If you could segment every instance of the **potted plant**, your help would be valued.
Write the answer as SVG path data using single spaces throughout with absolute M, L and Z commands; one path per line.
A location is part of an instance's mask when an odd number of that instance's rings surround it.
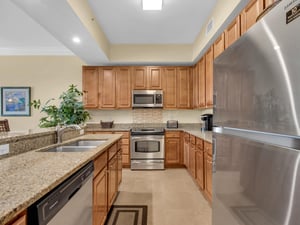
M 40 118 L 39 126 L 43 128 L 60 126 L 74 124 L 82 124 L 91 118 L 89 112 L 85 110 L 83 104 L 81 100 L 83 93 L 76 88 L 73 84 L 69 86 L 68 90 L 62 93 L 59 97 L 60 102 L 58 106 L 50 103 L 56 99 L 50 99 L 42 106 L 40 99 L 32 101 L 31 105 L 36 109 L 41 109 L 40 113 L 41 112 L 47 114 L 47 116 Z

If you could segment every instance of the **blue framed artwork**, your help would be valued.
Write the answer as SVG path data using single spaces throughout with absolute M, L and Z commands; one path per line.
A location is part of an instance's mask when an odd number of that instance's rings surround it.
M 1 87 L 1 115 L 4 116 L 30 116 L 31 114 L 30 103 L 31 99 L 31 88 L 29 87 Z

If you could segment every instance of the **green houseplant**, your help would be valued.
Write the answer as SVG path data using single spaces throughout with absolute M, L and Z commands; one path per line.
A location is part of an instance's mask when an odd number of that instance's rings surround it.
M 47 116 L 40 118 L 39 126 L 43 128 L 60 126 L 74 124 L 82 124 L 91 118 L 89 112 L 85 110 L 83 104 L 81 100 L 83 93 L 76 88 L 73 84 L 69 86 L 68 90 L 62 93 L 59 97 L 60 102 L 58 106 L 50 103 L 56 99 L 50 99 L 42 106 L 40 99 L 32 101 L 31 105 L 36 109 L 40 109 L 40 112 L 48 114 Z

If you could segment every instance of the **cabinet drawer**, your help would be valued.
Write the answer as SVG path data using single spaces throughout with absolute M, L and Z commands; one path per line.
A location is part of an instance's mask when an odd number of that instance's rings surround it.
M 199 138 L 196 138 L 196 146 L 197 150 L 203 150 L 203 140 Z
M 212 144 L 208 142 L 205 141 L 204 144 L 204 151 L 208 153 L 208 154 L 212 156 Z
M 192 135 L 190 135 L 190 143 L 193 143 L 191 144 L 196 145 L 196 137 Z
M 115 144 L 109 148 L 108 151 L 108 158 L 109 160 L 116 154 L 118 149 L 117 148 L 117 144 Z
M 94 178 L 105 166 L 106 168 L 107 162 L 107 152 L 105 151 L 104 153 L 97 157 L 94 161 Z
M 168 138 L 180 138 L 180 132 L 176 131 L 168 131 L 165 133 L 165 137 Z

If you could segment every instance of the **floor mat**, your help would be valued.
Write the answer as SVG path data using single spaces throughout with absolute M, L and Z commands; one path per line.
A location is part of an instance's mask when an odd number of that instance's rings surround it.
M 147 206 L 143 205 L 113 205 L 107 220 L 105 224 L 108 225 L 147 225 Z

